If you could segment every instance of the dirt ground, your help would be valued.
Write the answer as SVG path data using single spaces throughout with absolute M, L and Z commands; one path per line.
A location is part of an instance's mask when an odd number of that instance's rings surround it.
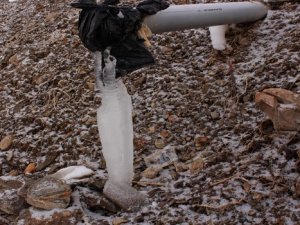
M 124 224 L 263 224 L 297 225 L 300 220 L 300 160 L 300 133 L 276 131 L 253 101 L 255 93 L 269 87 L 279 87 L 300 93 L 300 28 L 300 3 L 289 3 L 273 4 L 266 18 L 259 22 L 231 27 L 227 35 L 228 48 L 222 52 L 214 51 L 211 45 L 207 28 L 153 35 L 149 41 L 153 44 L 150 49 L 156 60 L 156 65 L 138 70 L 124 78 L 128 90 L 132 96 L 134 115 L 135 172 L 134 187 L 148 195 L 148 204 L 136 213 L 119 210 L 115 213 L 85 211 L 87 217 L 84 224 L 118 224 L 116 218 Z M 9 134 L 15 138 L 9 150 L 0 151 L 0 176 L 24 176 L 24 170 L 31 162 L 41 165 L 54 154 L 52 161 L 31 175 L 32 179 L 42 177 L 69 165 L 85 165 L 94 170 L 96 174 L 105 174 L 105 163 L 102 155 L 96 119 L 96 109 L 101 105 L 101 99 L 94 91 L 94 73 L 92 55 L 81 43 L 78 37 L 77 24 L 79 10 L 70 7 L 70 1 L 20 0 L 13 2 L 0 0 L 0 141 Z M 150 179 L 142 173 L 148 166 L 143 159 L 154 153 L 168 151 L 176 153 L 176 160 Z M 16 221 L 17 215 L 10 215 L 0 212 L 3 221 Z

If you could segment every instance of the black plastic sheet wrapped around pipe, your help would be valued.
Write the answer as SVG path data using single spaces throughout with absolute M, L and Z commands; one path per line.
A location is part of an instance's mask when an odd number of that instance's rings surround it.
M 161 10 L 166 9 L 169 5 L 165 0 L 147 0 L 138 4 L 136 8 L 133 8 L 129 6 L 117 6 L 112 4 L 118 4 L 118 1 L 111 0 L 105 1 L 102 4 L 98 5 L 93 1 L 82 1 L 70 4 L 74 7 L 82 9 L 80 13 L 78 26 L 79 30 L 79 36 L 85 47 L 93 52 L 98 51 L 103 52 L 108 47 L 110 47 L 110 54 L 115 57 L 117 61 L 116 72 L 117 77 L 133 71 L 144 66 L 154 64 L 154 60 L 150 52 L 144 47 L 144 40 L 138 36 L 138 30 L 141 28 L 142 22 L 145 16 L 152 15 Z

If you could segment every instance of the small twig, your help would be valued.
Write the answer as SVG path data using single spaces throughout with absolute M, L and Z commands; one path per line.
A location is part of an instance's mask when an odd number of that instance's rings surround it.
M 222 180 L 220 180 L 210 185 L 211 187 L 214 186 L 218 185 L 222 183 L 224 183 L 232 179 L 235 179 L 239 177 L 239 174 L 236 174 L 232 176 L 224 179 Z
M 237 93 L 236 80 L 233 73 L 233 64 L 231 60 L 229 60 L 228 63 L 229 69 L 228 67 L 227 75 L 229 75 L 229 79 L 230 87 L 231 96 L 236 97 Z
M 141 181 L 137 182 L 132 182 L 135 184 L 142 186 L 149 186 L 147 185 L 154 186 L 164 186 L 164 184 L 162 183 L 152 182 L 144 181 Z
M 203 207 L 207 209 L 216 210 L 223 210 L 227 208 L 231 207 L 235 205 L 241 204 L 245 199 L 245 198 L 245 197 L 238 200 L 233 200 L 233 201 L 228 203 L 228 204 L 221 205 L 219 206 L 215 206 L 204 204 L 199 205 L 199 207 Z
M 97 143 L 87 139 L 83 138 L 81 139 L 83 140 L 94 144 L 98 144 Z

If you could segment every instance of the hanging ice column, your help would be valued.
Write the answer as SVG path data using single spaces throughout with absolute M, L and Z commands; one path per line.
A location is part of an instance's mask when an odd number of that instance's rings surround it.
M 133 174 L 133 135 L 132 112 L 132 104 L 131 99 L 124 84 L 121 79 L 116 79 L 115 76 L 116 59 L 109 55 L 108 51 L 104 51 L 107 56 L 104 55 L 105 66 L 103 70 L 102 76 L 103 85 L 100 81 L 101 88 L 102 106 L 97 111 L 97 118 L 102 146 L 102 151 L 104 155 L 106 162 L 110 180 L 116 183 L 124 183 L 131 185 Z
M 116 59 L 110 55 L 109 50 L 105 50 L 103 55 L 104 59 L 104 67 L 103 72 L 101 65 L 102 57 L 100 52 L 95 52 L 95 61 L 97 85 L 101 92 L 102 104 L 97 111 L 97 119 L 101 142 L 102 144 L 102 150 L 106 163 L 108 174 L 108 180 L 104 189 L 104 194 L 116 203 L 121 207 L 127 209 L 137 207 L 143 203 L 145 199 L 145 197 L 137 191 L 131 187 L 131 185 L 134 173 L 133 168 L 133 135 L 132 112 L 132 103 L 131 98 L 127 91 L 126 87 L 121 79 L 116 79 L 115 66 L 116 68 Z

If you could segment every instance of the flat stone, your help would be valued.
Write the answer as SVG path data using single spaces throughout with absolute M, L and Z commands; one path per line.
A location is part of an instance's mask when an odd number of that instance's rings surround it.
M 81 209 L 71 207 L 73 208 L 67 209 L 53 209 L 49 211 L 47 210 L 40 210 L 35 208 L 31 208 L 23 210 L 20 215 L 15 222 L 14 225 L 73 225 L 82 224 L 81 222 L 83 219 L 83 213 Z
M 147 167 L 150 167 L 152 165 L 158 165 L 167 166 L 178 160 L 178 158 L 174 148 L 164 148 L 166 149 L 156 151 L 150 155 L 144 158 L 145 163 Z
M 296 180 L 295 185 L 295 192 L 296 196 L 300 197 L 300 177 Z
M 300 95 L 285 89 L 277 88 L 270 88 L 264 90 L 261 92 L 257 92 L 255 96 L 255 102 L 260 108 L 272 121 L 276 130 L 297 131 L 300 129 Z
M 155 147 L 159 149 L 163 149 L 164 148 L 166 144 L 164 140 L 161 138 L 157 138 L 155 141 Z
M 153 165 L 147 168 L 142 172 L 142 176 L 146 178 L 151 179 L 155 178 L 163 168 L 161 165 Z
M 8 135 L 6 136 L 1 140 L 0 145 L 0 150 L 4 150 L 2 151 L 8 150 L 11 146 L 13 142 L 13 137 L 12 135 Z
M 0 210 L 8 214 L 17 214 L 24 208 L 24 204 L 25 202 L 24 198 L 18 195 L 18 190 L 25 184 L 17 177 L 12 177 L 8 176 L 6 177 L 1 177 L 0 180 Z
M 143 205 L 145 204 L 146 200 L 146 196 L 127 184 L 116 184 L 110 181 L 107 181 L 104 188 L 103 193 L 105 196 L 121 208 L 127 210 L 133 210 L 133 211 L 138 209 Z
M 64 181 L 54 178 L 50 177 L 47 177 L 37 181 L 28 188 L 26 198 L 27 203 L 38 208 L 47 209 L 61 208 L 65 208 L 69 205 L 71 197 L 71 193 L 72 193 L 70 186 L 65 183 Z
M 80 193 L 80 199 L 85 203 L 87 208 L 92 211 L 104 210 L 106 211 L 113 212 L 113 213 L 117 211 L 117 206 L 109 200 L 101 193 L 100 192 L 91 190 L 87 188 L 78 188 Z
M 4 190 L 0 191 L 0 210 L 8 214 L 13 214 L 17 215 L 24 207 L 25 199 L 18 195 L 18 194 L 16 189 L 13 189 L 9 190 Z
M 210 112 L 211 118 L 215 120 L 220 118 L 220 114 L 219 113 L 214 111 L 215 112 L 211 112 L 211 114 Z
M 204 167 L 205 163 L 204 159 L 200 157 L 199 157 L 195 159 L 194 158 L 191 164 L 190 165 L 190 171 L 192 174 L 196 174 L 201 171 Z

